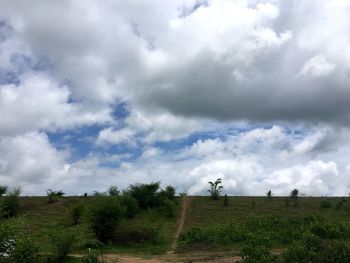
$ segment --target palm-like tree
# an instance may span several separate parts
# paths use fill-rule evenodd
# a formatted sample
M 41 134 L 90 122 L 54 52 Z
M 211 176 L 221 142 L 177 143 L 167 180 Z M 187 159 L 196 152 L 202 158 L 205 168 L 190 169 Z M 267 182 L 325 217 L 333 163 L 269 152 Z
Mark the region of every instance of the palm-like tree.
M 210 189 L 208 191 L 210 194 L 211 199 L 216 200 L 218 200 L 220 195 L 220 193 L 224 186 L 220 185 L 222 180 L 223 179 L 219 178 L 214 182 L 208 182 L 210 185 Z

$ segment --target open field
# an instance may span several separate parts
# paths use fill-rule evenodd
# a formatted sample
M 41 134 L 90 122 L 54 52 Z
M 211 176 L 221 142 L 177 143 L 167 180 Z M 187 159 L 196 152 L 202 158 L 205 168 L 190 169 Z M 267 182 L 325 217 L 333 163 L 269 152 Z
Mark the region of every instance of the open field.
M 241 252 L 253 236 L 261 237 L 267 248 L 274 253 L 281 254 L 296 243 L 302 244 L 304 233 L 311 233 L 319 236 L 321 240 L 337 240 L 350 245 L 350 202 L 349 198 L 300 197 L 295 201 L 286 197 L 273 197 L 270 201 L 265 197 L 228 197 L 228 206 L 224 206 L 223 199 L 213 200 L 206 196 L 186 196 L 186 213 L 179 209 L 175 217 L 165 217 L 156 209 L 148 209 L 140 211 L 134 218 L 124 219 L 119 223 L 114 239 L 106 245 L 98 246 L 103 253 L 109 254 L 111 258 L 118 256 L 119 262 L 232 262 L 232 258 L 240 259 Z M 28 232 L 44 253 L 51 250 L 49 234 L 53 229 L 62 229 L 76 234 L 77 241 L 69 252 L 77 257 L 68 257 L 65 262 L 79 262 L 79 255 L 85 254 L 89 248 L 95 248 L 96 241 L 83 215 L 78 225 L 72 225 L 70 219 L 71 208 L 78 204 L 86 208 L 94 202 L 95 197 L 62 197 L 56 202 L 49 204 L 46 197 L 20 197 L 20 203 L 21 211 L 20 216 Z M 167 254 L 171 249 L 177 231 L 181 231 L 175 254 Z M 155 235 L 147 241 L 143 236 L 139 236 L 145 228 Z M 183 223 L 180 227 L 179 218 L 183 218 Z M 13 219 L 2 219 L 1 223 Z

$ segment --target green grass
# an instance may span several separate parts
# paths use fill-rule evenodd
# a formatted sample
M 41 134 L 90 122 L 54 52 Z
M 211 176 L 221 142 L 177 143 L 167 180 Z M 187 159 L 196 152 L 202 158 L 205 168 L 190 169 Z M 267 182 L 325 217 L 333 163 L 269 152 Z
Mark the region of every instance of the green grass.
M 212 200 L 208 197 L 200 196 L 195 197 L 190 197 L 191 201 L 191 205 L 185 224 L 185 229 L 196 226 L 209 226 L 221 223 L 238 223 L 243 222 L 247 219 L 253 217 L 275 216 L 280 217 L 292 217 L 290 216 L 302 217 L 312 215 L 317 215 L 333 222 L 346 221 L 350 222 L 350 198 L 346 198 L 348 202 L 347 206 L 336 210 L 335 205 L 343 198 L 337 197 L 330 198 L 322 197 L 300 197 L 297 202 L 298 206 L 293 208 L 293 201 L 290 201 L 289 207 L 286 207 L 285 203 L 286 197 L 274 197 L 270 201 L 263 197 L 229 197 L 229 206 L 225 207 L 222 199 L 218 200 Z M 331 202 L 331 208 L 320 208 L 321 201 L 326 199 Z M 255 202 L 255 209 L 252 209 L 252 202 Z
M 85 253 L 91 242 L 91 247 L 95 244 L 94 237 L 88 226 L 86 218 L 83 216 L 82 222 L 75 226 L 71 226 L 71 222 L 69 218 L 69 208 L 76 204 L 81 204 L 86 208 L 93 202 L 95 197 L 90 197 L 86 198 L 80 197 L 66 197 L 60 198 L 58 202 L 47 204 L 47 197 L 20 197 L 21 212 L 20 216 L 24 221 L 27 229 L 35 242 L 40 245 L 41 251 L 50 251 L 50 239 L 48 234 L 52 229 L 60 227 L 68 231 L 74 231 L 78 239 L 77 243 L 74 247 L 72 252 L 77 253 Z M 143 210 L 133 218 L 129 219 L 123 219 L 117 228 L 117 232 L 122 230 L 151 228 L 159 231 L 159 236 L 157 242 L 132 243 L 125 244 L 115 241 L 102 247 L 102 251 L 107 252 L 142 254 L 158 254 L 165 253 L 170 247 L 175 232 L 177 217 L 167 218 L 161 215 L 157 209 L 150 209 L 148 210 Z M 2 220 L 9 220 L 7 219 L 0 219 L 0 225 Z M 68 262 L 77 262 L 73 260 Z
M 350 243 L 350 199 L 337 197 L 332 198 L 320 197 L 299 197 L 297 200 L 297 207 L 294 206 L 294 201 L 290 199 L 288 208 L 286 204 L 287 197 L 275 197 L 269 200 L 265 197 L 229 197 L 229 205 L 225 207 L 223 198 L 219 200 L 211 200 L 209 197 L 197 196 L 195 197 L 189 197 L 191 205 L 186 219 L 183 233 L 180 244 L 179 252 L 184 252 L 192 250 L 211 249 L 220 250 L 232 250 L 239 251 L 244 245 L 249 236 L 255 236 L 260 235 L 269 239 L 269 245 L 273 248 L 287 248 L 294 242 L 299 242 L 305 231 L 317 231 L 313 229 L 313 223 L 308 223 L 309 218 L 320 218 L 321 222 L 316 220 L 322 227 L 327 226 L 338 226 L 343 225 L 346 229 L 344 237 L 339 237 L 342 241 L 348 244 Z M 321 208 L 321 203 L 326 200 L 330 202 L 330 208 Z
M 231 224 L 242 225 L 255 218 L 277 217 L 282 218 L 302 218 L 308 216 L 319 216 L 332 223 L 350 223 L 350 198 L 298 197 L 298 206 L 294 207 L 292 200 L 287 208 L 284 197 L 275 197 L 268 201 L 265 197 L 229 197 L 229 204 L 226 208 L 222 199 L 215 201 L 207 197 L 197 196 L 189 197 L 190 205 L 184 227 L 184 232 L 194 227 L 211 228 Z M 68 231 L 74 231 L 79 241 L 74 247 L 72 252 L 79 253 L 85 253 L 88 247 L 93 247 L 93 236 L 84 217 L 81 223 L 72 227 L 69 218 L 69 208 L 78 203 L 88 207 L 94 201 L 94 197 L 61 197 L 58 202 L 47 204 L 47 197 L 21 197 L 21 215 L 34 241 L 38 243 L 42 251 L 51 251 L 48 233 L 54 228 L 61 227 Z M 120 253 L 144 255 L 162 254 L 169 250 L 176 230 L 176 224 L 178 217 L 168 218 L 161 215 L 157 209 L 143 210 L 132 219 L 124 219 L 119 224 L 117 232 L 147 229 L 154 229 L 159 231 L 159 235 L 154 242 L 134 243 L 119 242 L 115 241 L 102 247 L 102 251 L 110 253 Z M 228 249 L 234 248 L 237 252 L 241 247 L 242 241 L 232 244 L 219 244 L 215 246 L 200 244 L 194 244 L 190 248 L 201 249 L 211 247 L 215 249 L 221 248 Z M 320 208 L 323 200 L 329 200 L 331 208 Z M 272 246 L 277 248 L 285 246 L 278 242 L 273 242 Z M 337 208 L 337 204 L 344 199 L 343 206 Z M 78 262 L 73 257 L 66 262 Z M 255 209 L 252 208 L 252 202 L 255 202 Z M 350 239 L 344 241 L 350 244 Z

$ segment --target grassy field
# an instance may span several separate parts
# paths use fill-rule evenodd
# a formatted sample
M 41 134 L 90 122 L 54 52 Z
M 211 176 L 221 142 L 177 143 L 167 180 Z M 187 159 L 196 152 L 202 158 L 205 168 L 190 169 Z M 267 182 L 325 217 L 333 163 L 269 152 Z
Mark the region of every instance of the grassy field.
M 348 261 L 320 261 L 322 257 L 327 258 L 337 257 L 342 254 L 350 258 L 350 197 L 335 197 L 331 198 L 321 197 L 301 197 L 294 199 L 283 197 L 274 197 L 270 200 L 265 197 L 228 197 L 228 205 L 224 206 L 223 197 L 219 200 L 211 200 L 206 196 L 189 197 L 190 208 L 184 226 L 184 230 L 180 238 L 180 244 L 178 252 L 186 253 L 192 250 L 221 251 L 236 251 L 241 255 L 247 252 L 247 257 L 256 257 L 252 262 L 300 262 L 299 260 L 307 262 L 350 262 Z M 280 255 L 274 260 L 271 251 L 272 251 Z M 282 261 L 283 252 L 289 260 Z M 320 257 L 316 259 L 311 257 Z M 294 257 L 294 261 L 290 259 Z
M 81 221 L 78 225 L 72 226 L 69 214 L 70 208 L 80 203 L 83 207 L 87 207 L 93 202 L 95 197 L 61 197 L 58 202 L 51 203 L 47 203 L 47 197 L 20 197 L 20 203 L 21 211 L 19 216 L 23 222 L 33 239 L 39 244 L 42 251 L 50 251 L 50 242 L 49 233 L 53 230 L 59 228 L 75 233 L 78 241 L 73 248 L 73 253 L 84 253 L 88 248 L 96 245 L 96 241 L 93 234 L 90 230 L 83 213 Z M 124 218 L 119 224 L 118 229 L 116 234 L 120 236 L 118 240 L 112 242 L 108 245 L 102 246 L 103 252 L 110 253 L 154 254 L 162 254 L 169 249 L 175 233 L 177 216 L 170 218 L 162 216 L 157 209 L 149 209 L 147 210 L 142 210 L 133 218 L 128 219 Z M 151 242 L 141 242 L 140 237 L 135 236 L 135 230 L 140 231 L 153 229 L 156 240 Z M 9 219 L 0 219 L 0 223 L 4 220 Z
M 296 202 L 290 198 L 284 197 L 273 197 L 270 201 L 265 197 L 228 197 L 228 206 L 224 205 L 223 197 L 218 200 L 212 200 L 207 196 L 187 196 L 187 211 L 178 247 L 176 252 L 183 254 L 194 250 L 198 251 L 209 250 L 213 252 L 224 251 L 229 251 L 235 255 L 239 255 L 244 247 L 251 241 L 252 237 L 260 237 L 259 242 L 264 241 L 269 249 L 277 251 L 284 251 L 297 243 L 302 244 L 305 232 L 318 236 L 321 240 L 338 240 L 350 246 L 350 197 L 335 197 L 331 198 L 321 197 L 299 197 Z M 49 204 L 46 197 L 20 197 L 20 203 L 21 209 L 20 216 L 30 234 L 43 252 L 51 250 L 49 237 L 52 230 L 59 229 L 74 233 L 78 240 L 72 248 L 71 253 L 84 254 L 88 248 L 93 248 L 98 244 L 83 215 L 78 225 L 72 225 L 70 214 L 71 208 L 78 204 L 87 209 L 96 197 L 62 197 L 56 202 Z M 100 249 L 105 253 L 112 253 L 148 256 L 147 255 L 165 254 L 169 251 L 177 229 L 177 223 L 181 212 L 180 208 L 175 217 L 166 217 L 159 212 L 159 209 L 142 209 L 134 218 L 123 218 L 118 226 L 115 239 L 107 245 L 103 245 Z M 142 242 L 142 236 L 137 236 L 144 230 L 155 235 L 151 241 Z M 73 258 L 67 258 L 65 262 L 79 262 Z M 0 225 L 3 220 L 10 219 L 0 219 Z
M 225 207 L 222 199 L 220 200 L 212 200 L 204 196 L 196 196 L 194 197 L 190 197 L 191 203 L 189 212 L 185 224 L 185 229 L 189 229 L 190 227 L 209 226 L 221 223 L 241 223 L 249 218 L 254 217 L 276 216 L 277 217 L 303 217 L 311 215 L 317 215 L 333 222 L 345 221 L 350 222 L 350 211 L 346 205 L 338 205 L 349 198 L 334 197 L 330 198 L 322 197 L 299 197 L 297 203 L 297 207 L 294 207 L 293 201 L 289 201 L 289 207 L 286 206 L 286 197 L 273 197 L 271 201 L 264 197 L 229 197 L 229 205 Z M 321 202 L 326 200 L 330 202 L 330 208 L 321 208 Z M 255 209 L 252 208 L 253 202 L 255 203 Z M 339 206 L 343 206 L 338 209 L 336 208 Z M 350 197 L 348 201 L 350 205 Z

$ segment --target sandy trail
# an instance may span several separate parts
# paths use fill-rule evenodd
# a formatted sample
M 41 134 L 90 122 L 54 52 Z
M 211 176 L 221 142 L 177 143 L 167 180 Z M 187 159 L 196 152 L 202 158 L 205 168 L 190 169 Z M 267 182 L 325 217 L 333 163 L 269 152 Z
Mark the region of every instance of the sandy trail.
M 190 202 L 188 196 L 183 196 L 182 198 L 181 215 L 178 223 L 178 227 L 176 232 L 174 240 L 171 247 L 172 251 L 168 251 L 171 253 L 174 253 L 175 249 L 176 251 L 178 239 L 183 229 L 184 224 L 186 219 L 187 212 L 189 209 Z

